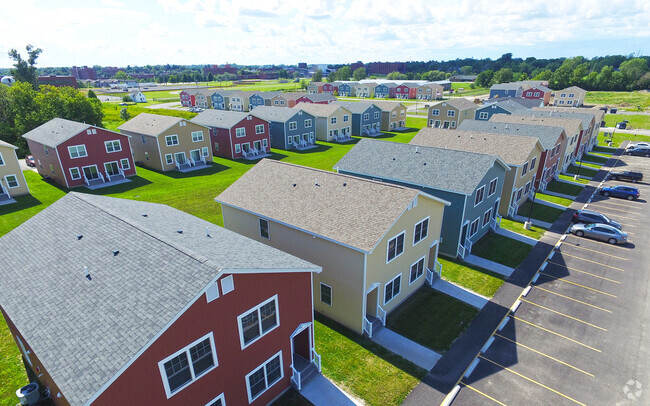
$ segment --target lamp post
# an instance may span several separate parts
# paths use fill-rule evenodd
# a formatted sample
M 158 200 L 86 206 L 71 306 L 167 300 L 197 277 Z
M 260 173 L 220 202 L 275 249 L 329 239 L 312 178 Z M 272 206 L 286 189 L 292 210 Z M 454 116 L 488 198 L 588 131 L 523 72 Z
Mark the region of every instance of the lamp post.
M 534 204 L 535 202 L 537 189 L 533 187 L 533 193 L 534 191 L 533 197 L 528 215 L 528 219 L 525 221 L 524 225 L 524 229 L 529 230 L 530 230 L 532 226 L 532 222 L 531 220 Z

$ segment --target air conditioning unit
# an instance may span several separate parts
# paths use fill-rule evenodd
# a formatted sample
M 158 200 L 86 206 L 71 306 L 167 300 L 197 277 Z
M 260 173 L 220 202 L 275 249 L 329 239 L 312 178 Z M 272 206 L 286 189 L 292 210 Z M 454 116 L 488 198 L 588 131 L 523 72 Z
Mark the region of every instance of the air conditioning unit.
M 37 383 L 33 382 L 17 390 L 16 393 L 21 405 L 26 406 L 30 406 L 34 405 L 40 401 L 40 394 L 39 387 Z

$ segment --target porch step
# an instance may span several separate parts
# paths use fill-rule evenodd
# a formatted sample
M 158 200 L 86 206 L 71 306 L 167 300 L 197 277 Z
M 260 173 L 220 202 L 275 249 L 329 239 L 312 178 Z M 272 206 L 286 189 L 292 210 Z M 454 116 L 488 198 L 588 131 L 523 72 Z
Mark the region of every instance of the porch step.
M 93 179 L 88 181 L 88 186 L 92 186 L 100 184 L 103 184 L 104 182 L 105 181 L 100 178 L 96 179 Z
M 0 194 L 0 201 L 10 200 L 9 199 L 11 198 L 6 194 Z
M 302 372 L 301 370 L 301 387 L 304 387 L 312 378 L 318 374 L 318 370 L 315 364 L 314 363 L 310 363 Z

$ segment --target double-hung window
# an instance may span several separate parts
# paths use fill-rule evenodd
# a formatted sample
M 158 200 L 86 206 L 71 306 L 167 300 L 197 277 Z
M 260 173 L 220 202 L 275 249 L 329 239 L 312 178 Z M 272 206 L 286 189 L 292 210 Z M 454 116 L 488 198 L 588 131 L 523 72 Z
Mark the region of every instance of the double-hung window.
M 251 403 L 269 388 L 283 378 L 282 357 L 282 352 L 280 351 L 246 376 L 246 383 L 249 403 Z
M 193 142 L 200 142 L 204 140 L 204 138 L 203 131 L 195 131 L 191 133 Z
M 427 218 L 421 221 L 415 225 L 414 230 L 414 236 L 413 245 L 417 244 L 420 241 L 424 239 L 428 236 L 428 227 L 429 219 L 427 216 Z
M 411 265 L 410 271 L 409 284 L 409 285 L 413 283 L 422 276 L 422 275 L 424 271 L 424 265 L 425 257 L 421 257 L 418 261 Z
M 245 128 L 241 127 L 243 128 L 236 128 L 236 137 L 238 138 L 245 137 L 246 135 L 246 133 Z
M 78 145 L 74 146 L 69 146 L 68 148 L 70 156 L 73 160 L 75 158 L 86 157 L 87 153 L 85 145 Z
M 488 117 L 488 112 L 479 112 L 479 117 L 477 117 L 481 120 L 486 120 L 490 117 Z
M 256 134 L 263 134 L 264 132 L 264 125 L 262 124 L 255 126 L 255 130 Z
M 306 128 L 311 128 L 312 126 L 312 120 L 310 119 L 306 119 L 304 122 L 305 129 Z
M 431 114 L 433 116 L 439 116 L 440 114 L 440 110 L 438 109 L 432 109 Z
M 384 304 L 388 303 L 396 296 L 400 293 L 401 289 L 401 273 L 386 284 L 385 287 Z
M 320 285 L 320 292 L 321 302 L 322 302 L 330 306 L 332 305 L 332 287 L 321 282 Z
M 291 121 L 293 122 L 289 122 L 289 130 L 293 130 L 292 131 L 297 129 L 297 122 L 295 121 Z
M 448 110 L 447 112 L 447 116 L 450 117 L 455 117 L 455 110 Z
M 491 215 L 492 209 L 493 208 L 489 208 L 484 214 L 482 221 L 482 225 L 483 227 L 487 225 L 489 223 Z
M 211 370 L 217 367 L 218 363 L 214 342 L 213 333 L 211 332 L 196 341 L 166 358 L 158 363 L 167 398 L 169 398 Z
M 530 164 L 530 170 L 532 171 L 535 167 L 536 163 L 536 159 L 538 158 L 534 157 L 533 157 Z
M 120 164 L 123 170 L 129 170 L 130 168 L 130 162 L 128 158 L 125 158 L 120 160 Z
M 484 198 L 485 191 L 485 187 L 484 185 L 477 189 L 475 196 L 474 206 L 476 206 L 481 203 L 483 202 Z
M 271 331 L 279 325 L 279 320 L 277 302 L 277 294 L 259 305 L 238 317 L 238 321 L 241 346 L 243 349 Z
M 363 120 L 365 121 L 369 120 L 370 115 L 368 114 L 370 113 L 364 113 L 363 116 Z
M 478 231 L 479 225 L 479 218 L 477 218 L 471 223 L 470 228 L 469 238 L 475 235 Z
M 387 244 L 387 262 L 389 262 L 404 252 L 404 244 L 405 232 L 401 232 L 401 233 L 394 237 L 389 240 Z
M 348 122 L 349 120 L 349 115 L 344 115 L 343 118 L 343 122 Z
M 12 175 L 6 175 L 5 178 L 6 183 L 9 188 L 16 188 L 20 186 L 16 175 L 10 174 Z
M 522 172 L 522 176 L 524 176 L 528 171 L 528 167 L 529 163 L 527 162 L 523 165 Z
M 105 146 L 107 153 L 117 152 L 122 150 L 121 148 L 121 144 L 119 140 L 114 140 L 110 141 L 105 141 Z
M 489 184 L 488 189 L 488 197 L 492 196 L 496 191 L 498 180 L 498 178 L 494 178 Z
M 374 112 L 374 119 L 379 119 L 380 115 L 380 113 L 378 112 Z
M 266 239 L 270 239 L 269 230 L 269 224 L 268 220 L 259 218 L 260 234 L 260 236 Z
M 337 117 L 331 117 L 330 121 L 332 125 L 337 123 Z
M 179 144 L 179 142 L 178 135 L 170 135 L 165 137 L 166 145 L 167 146 L 174 146 Z

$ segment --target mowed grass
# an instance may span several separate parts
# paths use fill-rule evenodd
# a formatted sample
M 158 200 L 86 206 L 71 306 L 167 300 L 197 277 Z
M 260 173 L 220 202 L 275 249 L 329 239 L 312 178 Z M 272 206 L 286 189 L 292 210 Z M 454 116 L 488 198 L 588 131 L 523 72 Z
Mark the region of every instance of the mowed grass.
M 609 157 L 606 157 L 599 154 L 595 154 L 589 153 L 588 154 L 584 154 L 582 158 L 584 160 L 583 161 L 587 161 L 596 163 L 601 164 L 601 165 L 606 163 L 609 159 Z M 583 162 L 583 165 L 587 163 Z
M 532 249 L 531 245 L 491 232 L 484 236 L 477 242 L 473 245 L 471 254 L 505 265 L 512 268 L 516 268 L 526 257 Z
M 317 313 L 315 319 L 315 349 L 322 357 L 322 371 L 324 375 L 335 382 L 346 391 L 356 397 L 363 399 L 368 405 L 400 405 L 413 388 L 423 379 L 427 371 L 402 358 L 364 337 Z M 437 309 L 432 309 L 431 313 L 436 313 Z
M 615 127 L 617 123 L 622 122 L 627 119 L 629 128 L 630 125 L 633 129 L 650 129 L 650 115 L 642 114 L 607 114 L 603 117 L 606 124 L 605 127 Z
M 556 180 L 552 180 L 547 186 L 547 190 L 553 192 L 567 195 L 572 196 L 578 196 L 582 191 L 584 187 L 582 186 L 560 182 Z
M 392 330 L 424 346 L 439 352 L 443 352 L 449 349 L 454 341 L 464 332 L 478 313 L 478 310 L 466 304 L 427 287 L 423 287 L 413 294 L 387 317 L 386 325 Z M 379 381 L 378 388 L 384 385 L 384 381 Z
M 560 174 L 559 176 L 559 180 L 560 179 L 577 183 L 585 184 L 585 185 L 589 183 L 589 179 L 588 179 L 581 177 L 577 180 L 572 176 Z
M 535 202 L 532 209 L 532 215 L 531 210 L 532 201 L 527 201 L 522 205 L 521 205 L 518 211 L 518 215 L 528 218 L 530 214 L 531 218 L 539 220 L 550 223 L 554 223 L 557 219 L 564 211 L 564 210 L 539 203 Z
M 635 108 L 640 105 L 643 109 L 650 107 L 650 93 L 641 93 L 637 91 L 631 92 L 620 92 L 598 91 L 587 91 L 585 98 L 585 104 L 603 104 L 613 106 L 630 108 Z
M 505 218 L 502 218 L 500 227 L 504 229 L 530 237 L 539 240 L 543 235 L 546 230 L 545 228 L 535 226 L 531 226 L 531 229 L 529 230 L 524 229 L 524 223 L 522 222 Z
M 1 313 L 0 314 L 0 405 L 5 406 L 13 406 L 18 404 L 18 399 L 15 394 L 16 390 L 29 383 L 22 360 L 22 356 L 12 337 L 9 329 Z
M 504 277 L 501 275 L 482 268 L 467 264 L 452 258 L 445 259 L 439 257 L 438 260 L 442 265 L 442 279 L 452 282 L 471 290 L 486 297 L 492 297 L 504 282 Z
M 622 133 L 614 131 L 613 136 L 610 134 L 612 138 L 612 147 L 620 147 L 624 141 L 637 142 L 650 142 L 650 136 L 646 135 L 630 134 L 626 133 Z M 604 133 L 600 133 L 599 136 L 603 136 L 604 140 Z
M 607 157 L 611 157 L 612 154 L 616 152 L 616 148 L 614 148 L 603 146 L 594 146 L 590 152 L 588 153 Z
M 536 198 L 542 200 L 562 205 L 567 207 L 570 206 L 573 201 L 573 200 L 568 199 L 556 196 L 546 194 L 542 192 L 539 192 L 536 194 Z
M 603 165 L 598 163 L 593 163 L 581 161 L 577 161 L 575 165 L 577 166 L 581 166 L 583 168 L 592 168 L 598 170 Z M 580 165 L 580 162 L 582 162 L 582 164 Z
M 579 176 L 584 176 L 592 178 L 593 177 L 597 174 L 598 170 L 589 168 L 588 166 L 584 164 L 580 166 L 573 164 L 567 168 L 566 174 L 567 173 L 576 175 L 577 174 L 581 175 Z

